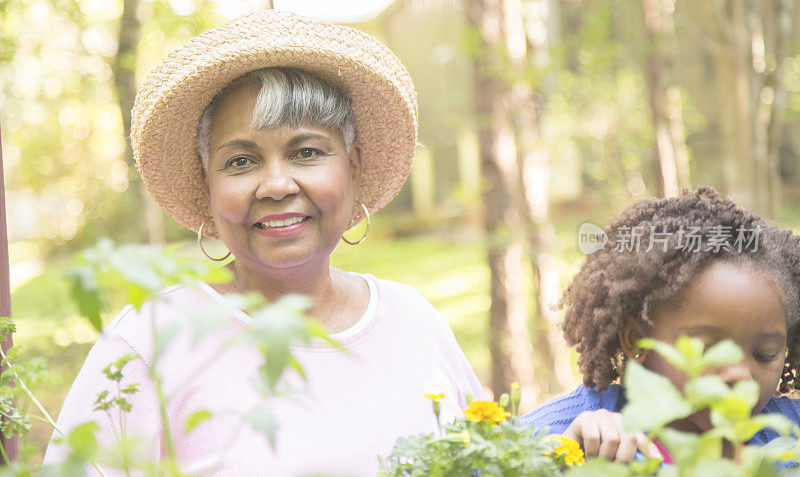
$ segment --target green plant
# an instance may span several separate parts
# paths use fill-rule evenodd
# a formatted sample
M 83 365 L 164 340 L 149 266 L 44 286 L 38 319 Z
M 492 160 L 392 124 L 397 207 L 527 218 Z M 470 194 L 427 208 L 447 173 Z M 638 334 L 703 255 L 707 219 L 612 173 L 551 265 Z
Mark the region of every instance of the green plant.
M 639 459 L 627 464 L 615 463 L 596 458 L 585 461 L 577 453 L 577 443 L 562 437 L 546 437 L 546 429 L 520 428 L 515 414 L 519 390 L 512 387 L 512 414 L 505 411 L 509 403 L 509 395 L 502 395 L 498 404 L 481 401 L 472 402 L 463 417 L 440 427 L 439 432 L 399 439 L 388 459 L 381 459 L 383 476 L 445 475 L 518 476 L 538 475 L 580 477 L 608 476 L 613 477 L 656 476 L 660 477 L 749 476 L 767 477 L 800 474 L 799 468 L 787 464 L 800 462 L 800 426 L 779 414 L 751 414 L 758 399 L 758 385 L 751 381 L 741 381 L 729 387 L 719 376 L 705 373 L 709 368 L 741 361 L 744 357 L 740 349 L 728 339 L 706 349 L 701 339 L 685 337 L 678 338 L 674 346 L 649 339 L 641 340 L 639 346 L 659 353 L 676 368 L 686 373 L 689 379 L 682 390 L 677 390 L 668 379 L 632 361 L 627 364 L 625 372 L 625 390 L 628 401 L 622 412 L 624 424 L 628 430 L 645 430 L 649 440 L 657 439 L 670 453 L 674 463 L 664 465 L 660 459 Z M 699 435 L 672 430 L 668 424 L 698 412 L 709 412 L 713 428 Z M 765 428 L 772 429 L 781 436 L 764 446 L 748 444 L 753 435 Z M 435 395 L 430 395 L 438 422 Z
M 471 401 L 463 416 L 448 424 L 440 425 L 437 433 L 423 434 L 399 439 L 391 453 L 386 459 L 380 458 L 381 476 L 448 476 L 452 475 L 511 476 L 546 476 L 560 473 L 560 469 L 583 461 L 583 455 L 575 442 L 567 439 L 557 439 L 547 438 L 542 430 L 519 426 L 517 413 L 520 396 L 518 386 L 512 384 L 512 393 L 502 395 L 498 403 L 485 401 Z M 438 401 L 443 395 L 425 395 L 432 400 L 434 414 L 439 422 Z M 512 412 L 506 411 L 510 403 Z
M 31 391 L 28 385 L 48 378 L 44 364 L 40 360 L 19 361 L 16 347 L 1 355 L 5 369 L 0 380 L 0 413 L 4 418 L 0 427 L 5 437 L 24 437 L 30 428 L 30 418 L 44 420 L 55 430 L 54 436 L 68 448 L 69 457 L 62 465 L 41 467 L 26 461 L 10 462 L 1 445 L 0 450 L 8 466 L 1 475 L 82 475 L 87 465 L 93 466 L 100 475 L 106 475 L 104 468 L 109 462 L 129 475 L 135 470 L 150 475 L 183 475 L 175 457 L 172 434 L 175 425 L 181 425 L 188 432 L 213 415 L 207 409 L 195 412 L 183 423 L 170 422 L 166 410 L 170 397 L 164 393 L 157 367 L 158 361 L 180 329 L 175 327 L 158 328 L 152 305 L 144 316 L 149 319 L 154 342 L 153 358 L 146 365 L 157 396 L 166 454 L 160 463 L 135 462 L 131 457 L 138 443 L 137 436 L 128 435 L 125 430 L 125 416 L 134 410 L 128 398 L 138 392 L 138 384 L 121 385 L 126 364 L 143 358 L 137 354 L 126 354 L 102 370 L 109 387 L 98 395 L 93 408 L 112 417 L 116 442 L 112 445 L 98 443 L 96 436 L 97 426 L 93 421 L 77 427 L 68 433 L 61 429 Z M 211 283 L 228 281 L 230 277 L 228 270 L 183 254 L 176 248 L 161 249 L 140 245 L 124 245 L 117 247 L 108 239 L 78 255 L 68 273 L 72 283 L 72 295 L 80 311 L 98 331 L 102 328 L 101 316 L 107 309 L 106 295 L 123 294 L 134 307 L 141 310 L 143 303 L 160 301 L 159 291 L 177 283 L 195 287 L 202 282 Z M 225 342 L 224 347 L 245 341 L 264 356 L 264 364 L 260 369 L 261 384 L 259 388 L 265 400 L 279 392 L 298 391 L 279 388 L 280 377 L 290 367 L 303 377 L 303 370 L 291 353 L 290 344 L 321 339 L 336 347 L 321 325 L 304 315 L 311 302 L 305 297 L 289 295 L 268 305 L 260 294 L 251 293 L 243 295 L 228 295 L 228 303 L 206 309 L 204 313 L 192 317 L 191 331 L 196 341 L 220 328 L 233 308 L 245 310 L 253 319 L 252 325 Z M 265 410 L 255 410 L 240 418 L 273 440 L 277 425 L 271 413 Z M 0 320 L 0 331 L 13 332 L 15 324 L 9 319 Z M 25 402 L 30 403 L 38 410 L 37 414 L 25 413 Z
M 702 340 L 685 336 L 678 339 L 674 346 L 648 339 L 641 340 L 639 346 L 657 351 L 672 365 L 685 373 L 689 378 L 682 390 L 676 389 L 669 380 L 644 368 L 636 362 L 628 362 L 625 372 L 625 386 L 628 403 L 622 410 L 623 420 L 627 429 L 646 430 L 650 439 L 656 439 L 668 450 L 674 461 L 670 466 L 651 462 L 634 462 L 627 466 L 595 459 L 582 468 L 571 470 L 565 475 L 572 477 L 604 475 L 627 476 L 656 475 L 660 477 L 717 475 L 762 477 L 797 474 L 799 468 L 795 466 L 780 470 L 787 462 L 800 462 L 800 427 L 781 414 L 751 414 L 758 399 L 758 385 L 752 381 L 740 381 L 729 387 L 718 375 L 703 373 L 710 367 L 739 362 L 744 358 L 742 351 L 728 339 L 706 349 Z M 699 435 L 678 431 L 667 427 L 669 423 L 698 412 L 709 412 L 712 425 L 711 429 Z M 765 446 L 747 444 L 753 435 L 764 428 L 772 429 L 781 436 Z

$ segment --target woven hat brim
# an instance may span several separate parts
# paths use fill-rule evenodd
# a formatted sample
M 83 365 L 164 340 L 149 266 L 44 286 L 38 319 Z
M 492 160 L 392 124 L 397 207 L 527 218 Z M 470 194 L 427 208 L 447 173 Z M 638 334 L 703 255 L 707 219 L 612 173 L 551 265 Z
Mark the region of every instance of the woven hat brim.
M 417 138 L 417 112 L 415 91 L 408 72 L 390 50 L 372 37 L 349 27 L 321 23 L 285 12 L 266 11 L 240 17 L 197 37 L 169 55 L 149 75 L 140 89 L 132 114 L 132 143 L 137 164 L 147 190 L 164 210 L 179 223 L 196 232 L 205 221 L 204 234 L 216 236 L 209 212 L 209 199 L 202 175 L 202 166 L 196 149 L 198 121 L 203 110 L 218 92 L 233 80 L 252 70 L 270 67 L 293 67 L 310 72 L 335 85 L 351 97 L 361 152 L 361 178 L 357 195 L 371 213 L 382 208 L 397 195 L 410 171 Z M 362 220 L 360 207 L 354 207 L 350 227 Z

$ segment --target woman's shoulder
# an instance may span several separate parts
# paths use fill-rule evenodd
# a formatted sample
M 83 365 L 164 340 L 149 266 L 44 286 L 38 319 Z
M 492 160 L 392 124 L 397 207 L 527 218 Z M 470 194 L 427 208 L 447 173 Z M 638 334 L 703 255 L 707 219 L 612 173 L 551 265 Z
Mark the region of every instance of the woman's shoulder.
M 370 274 L 358 274 L 368 281 L 372 280 L 376 287 L 378 293 L 378 297 L 381 303 L 388 306 L 413 307 L 425 308 L 431 310 L 435 310 L 429 300 L 413 286 L 402 282 L 376 277 Z
M 562 433 L 581 412 L 597 410 L 602 408 L 615 412 L 619 411 L 618 406 L 622 392 L 620 385 L 612 384 L 605 391 L 599 392 L 592 388 L 581 385 L 570 393 L 553 399 L 543 404 L 520 419 L 521 424 L 528 426 L 534 426 L 538 428 L 546 427 L 550 429 L 549 433 Z
M 200 289 L 183 285 L 175 285 L 158 292 L 155 297 L 137 308 L 130 304 L 125 306 L 103 329 L 103 336 L 117 338 L 125 342 L 136 351 L 147 350 L 151 347 L 154 324 L 159 330 L 177 326 L 181 323 L 190 322 L 193 315 L 204 309 L 208 309 L 208 303 L 213 300 L 208 294 Z
M 201 290 L 184 285 L 178 284 L 160 291 L 151 299 L 143 303 L 138 308 L 128 304 L 118 313 L 116 317 L 105 326 L 104 331 L 112 331 L 132 325 L 139 326 L 143 324 L 143 317 L 154 316 L 160 320 L 166 319 L 176 310 L 197 308 L 201 303 L 211 300 L 209 296 Z

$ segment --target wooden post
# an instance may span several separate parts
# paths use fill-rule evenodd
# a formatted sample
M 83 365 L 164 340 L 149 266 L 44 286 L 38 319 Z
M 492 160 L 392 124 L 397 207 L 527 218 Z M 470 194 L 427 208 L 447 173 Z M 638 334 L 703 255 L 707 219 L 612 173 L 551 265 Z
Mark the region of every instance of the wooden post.
M 0 316 L 5 317 L 11 317 L 10 277 L 9 266 L 8 241 L 6 218 L 5 195 L 4 187 L 2 153 L 2 141 L 0 135 Z M 2 443 L 10 460 L 13 462 L 16 458 L 17 454 L 17 438 L 7 439 L 3 438 Z M 12 345 L 12 335 L 3 336 L 5 340 L 1 346 L 5 353 Z

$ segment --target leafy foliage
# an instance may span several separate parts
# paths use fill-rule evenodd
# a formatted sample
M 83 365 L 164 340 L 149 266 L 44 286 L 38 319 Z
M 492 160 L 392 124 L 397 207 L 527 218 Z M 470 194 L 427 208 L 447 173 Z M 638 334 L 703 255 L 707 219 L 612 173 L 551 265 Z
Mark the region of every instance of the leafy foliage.
M 95 246 L 85 250 L 77 256 L 74 264 L 67 273 L 72 282 L 72 295 L 80 311 L 99 332 L 102 328 L 101 314 L 106 308 L 105 294 L 112 290 L 125 290 L 128 302 L 138 309 L 145 302 L 167 287 L 179 283 L 194 285 L 200 282 L 217 283 L 229 281 L 232 276 L 228 270 L 180 253 L 176 247 L 163 250 L 143 245 L 131 244 L 115 247 L 111 239 L 103 239 Z
M 441 427 L 439 433 L 423 434 L 400 439 L 387 459 L 381 459 L 382 476 L 420 475 L 487 475 L 491 476 L 562 475 L 573 477 L 594 477 L 598 475 L 616 477 L 652 476 L 665 477 L 717 475 L 766 477 L 798 474 L 798 467 L 787 467 L 800 461 L 800 426 L 779 414 L 751 414 L 758 398 L 758 385 L 751 381 L 740 381 L 729 387 L 718 375 L 704 374 L 709 368 L 739 362 L 743 357 L 741 350 L 731 341 L 719 342 L 705 351 L 702 340 L 683 336 L 672 345 L 647 339 L 639 342 L 639 346 L 659 352 L 673 365 L 691 377 L 682 390 L 676 389 L 669 380 L 631 361 L 627 365 L 625 375 L 627 404 L 622 410 L 625 427 L 632 430 L 646 430 L 649 440 L 657 439 L 669 452 L 674 463 L 664 465 L 660 459 L 638 459 L 626 465 L 595 458 L 585 461 L 569 448 L 577 448 L 577 443 L 562 437 L 545 437 L 545 429 L 521 428 L 516 418 L 507 419 L 502 412 L 509 403 L 509 395 L 502 395 L 498 403 L 473 402 L 465 412 L 466 416 Z M 671 422 L 699 412 L 710 412 L 712 428 L 700 435 L 678 431 L 667 427 Z M 761 447 L 747 443 L 755 433 L 766 428 L 774 430 L 780 437 Z M 438 395 L 427 395 L 434 402 L 434 413 L 438 419 Z M 512 386 L 511 402 L 519 402 L 518 389 Z
M 674 346 L 648 339 L 641 340 L 638 344 L 641 348 L 654 349 L 675 367 L 687 374 L 689 379 L 681 392 L 663 377 L 645 369 L 636 362 L 627 362 L 625 376 L 627 404 L 621 412 L 627 429 L 646 430 L 649 438 L 658 440 L 669 451 L 675 463 L 654 468 L 642 468 L 641 461 L 624 466 L 599 460 L 591 463 L 591 471 L 596 475 L 638 476 L 655 474 L 659 476 L 697 475 L 760 476 L 795 475 L 797 467 L 779 470 L 791 462 L 800 462 L 800 427 L 781 414 L 763 414 L 751 415 L 758 398 L 758 385 L 752 381 L 740 381 L 729 387 L 718 375 L 703 374 L 709 367 L 737 363 L 743 359 L 742 351 L 730 340 L 722 341 L 705 350 L 702 340 L 683 336 L 677 340 Z M 709 412 L 713 428 L 701 434 L 693 434 L 679 431 L 666 427 L 670 422 L 700 412 Z M 772 429 L 781 436 L 763 447 L 746 443 L 763 428 Z M 570 477 L 588 475 L 588 469 L 571 470 L 567 473 Z
M 512 386 L 511 396 L 504 394 L 497 403 L 482 401 L 472 401 L 462 417 L 458 418 L 452 423 L 441 425 L 436 433 L 422 434 L 399 439 L 387 459 L 380 458 L 382 476 L 441 476 L 458 475 L 505 476 L 543 476 L 560 474 L 560 469 L 583 460 L 582 451 L 578 457 L 573 451 L 558 452 L 558 447 L 568 447 L 563 441 L 546 438 L 543 430 L 521 427 L 515 412 L 519 403 L 518 386 Z M 438 402 L 442 395 L 428 395 L 438 422 Z M 513 415 L 505 410 L 511 402 Z M 577 448 L 576 442 L 563 438 L 573 444 Z
M 0 429 L 6 436 L 24 436 L 30 428 L 31 417 L 17 401 L 22 397 L 34 404 L 43 417 L 56 431 L 57 439 L 67 447 L 70 456 L 62 465 L 39 468 L 29 463 L 12 465 L 9 469 L 10 475 L 83 475 L 87 465 L 94 466 L 97 472 L 104 476 L 103 464 L 130 472 L 136 470 L 148 475 L 183 475 L 173 450 L 171 426 L 178 424 L 188 433 L 215 416 L 207 410 L 197 410 L 183 423 L 171 423 L 165 410 L 170 398 L 161 390 L 161 380 L 155 363 L 178 334 L 185 331 L 192 333 L 195 345 L 226 322 L 234 308 L 245 310 L 253 319 L 252 325 L 245 328 L 227 344 L 246 343 L 263 353 L 264 363 L 260 370 L 262 392 L 265 400 L 277 395 L 299 391 L 280 387 L 285 370 L 291 369 L 303 377 L 303 369 L 291 353 L 290 345 L 318 340 L 333 346 L 339 345 L 329 338 L 321 324 L 304 316 L 311 302 L 306 297 L 290 295 L 268 304 L 260 294 L 229 295 L 225 303 L 207 308 L 185 323 L 161 328 L 151 321 L 154 343 L 153 359 L 147 363 L 136 353 L 125 354 L 101 370 L 111 386 L 97 396 L 92 409 L 104 412 L 111 420 L 117 440 L 113 443 L 99 443 L 96 438 L 97 424 L 90 422 L 66 433 L 58 427 L 26 385 L 50 380 L 43 361 L 38 359 L 19 361 L 17 348 L 10 348 L 1 363 L 8 368 L 0 376 L 0 414 L 4 416 Z M 231 279 L 228 270 L 180 253 L 175 249 L 164 250 L 142 245 L 123 245 L 116 248 L 110 240 L 104 240 L 78 255 L 68 274 L 73 283 L 73 297 L 82 313 L 99 329 L 102 325 L 100 317 L 106 306 L 105 295 L 122 292 L 135 307 L 140 308 L 148 301 L 158 302 L 161 290 L 179 282 L 191 287 L 202 281 L 214 283 Z M 140 383 L 124 381 L 127 366 L 135 362 L 144 362 L 159 405 L 167 455 L 157 463 L 137 462 L 134 458 L 142 438 L 125 433 L 125 416 L 134 410 L 130 397 L 140 391 Z M 278 422 L 265 405 L 239 417 L 242 421 L 266 436 L 269 442 L 274 443 Z M 14 323 L 7 319 L 0 321 L 0 329 L 14 330 Z

